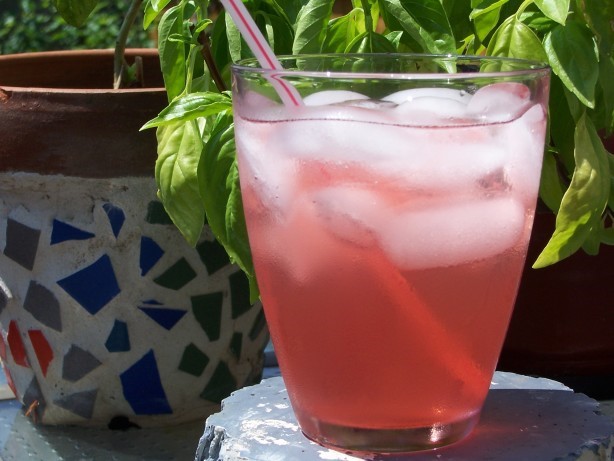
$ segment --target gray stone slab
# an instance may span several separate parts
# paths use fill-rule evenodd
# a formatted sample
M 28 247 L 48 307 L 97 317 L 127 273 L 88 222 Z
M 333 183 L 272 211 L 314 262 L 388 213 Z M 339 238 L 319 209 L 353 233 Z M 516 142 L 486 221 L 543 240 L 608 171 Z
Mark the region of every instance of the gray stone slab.
M 504 461 L 569 461 L 573 460 L 592 461 L 612 460 L 614 445 L 614 421 L 600 414 L 597 402 L 554 381 L 498 372 L 495 376 L 478 426 L 468 438 L 452 446 L 408 456 L 373 456 L 360 458 L 322 447 L 304 437 L 293 415 L 283 381 L 280 377 L 266 379 L 260 384 L 236 392 L 224 401 L 222 411 L 209 417 L 197 450 L 196 461 L 353 461 L 357 460 L 416 461 L 477 461 L 481 460 Z

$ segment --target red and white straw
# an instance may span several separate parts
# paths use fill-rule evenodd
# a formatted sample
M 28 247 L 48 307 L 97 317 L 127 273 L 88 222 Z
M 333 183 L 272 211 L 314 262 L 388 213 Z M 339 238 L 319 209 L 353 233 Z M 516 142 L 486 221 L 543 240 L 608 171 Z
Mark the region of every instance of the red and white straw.
M 283 70 L 282 66 L 255 23 L 249 12 L 241 0 L 220 0 L 228 14 L 230 14 L 237 27 L 241 33 L 244 39 L 263 69 L 279 70 Z M 300 96 L 294 87 L 279 77 L 272 75 L 270 79 L 271 83 L 278 93 L 283 103 L 287 105 L 299 106 L 303 104 Z

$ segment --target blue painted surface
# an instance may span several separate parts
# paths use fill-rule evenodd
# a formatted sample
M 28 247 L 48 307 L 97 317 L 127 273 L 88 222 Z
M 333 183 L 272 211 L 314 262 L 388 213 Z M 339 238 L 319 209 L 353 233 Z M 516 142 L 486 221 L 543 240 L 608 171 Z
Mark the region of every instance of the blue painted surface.
M 52 225 L 52 230 L 50 244 L 53 245 L 67 241 L 78 240 L 86 240 L 95 237 L 95 234 L 78 228 L 72 225 L 54 218 Z
M 117 295 L 120 291 L 111 261 L 108 255 L 103 255 L 96 262 L 65 278 L 58 281 L 57 283 L 84 308 L 91 314 L 94 315 L 99 311 Z
M 172 410 L 166 397 L 160 378 L 155 357 L 153 350 L 150 350 L 138 361 L 120 375 L 124 396 L 131 406 L 135 414 L 143 415 L 166 414 L 171 414 Z

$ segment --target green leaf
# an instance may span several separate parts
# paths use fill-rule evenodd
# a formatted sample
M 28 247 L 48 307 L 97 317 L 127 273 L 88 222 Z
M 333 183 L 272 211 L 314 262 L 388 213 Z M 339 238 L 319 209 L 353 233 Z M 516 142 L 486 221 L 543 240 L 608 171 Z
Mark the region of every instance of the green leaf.
M 351 42 L 358 36 L 365 33 L 365 18 L 364 11 L 359 8 L 355 8 L 346 15 L 336 18 L 330 21 L 327 27 L 326 37 L 322 47 L 322 52 L 335 53 L 341 53 L 345 52 Z
M 147 29 L 151 24 L 160 14 L 168 4 L 171 0 L 147 0 L 144 6 L 143 29 Z
M 547 61 L 547 56 L 540 40 L 530 28 L 523 23 L 514 15 L 506 19 L 496 30 L 488 45 L 486 54 L 494 56 L 503 56 L 524 59 L 528 59 L 545 62 Z
M 614 27 L 612 27 L 612 20 L 614 17 L 614 2 L 611 0 L 592 0 L 588 1 L 577 2 L 577 6 L 584 18 L 586 22 L 594 33 L 602 56 L 611 56 L 614 52 Z
M 84 25 L 87 19 L 98 3 L 98 0 L 52 0 L 57 11 L 68 24 L 78 27 Z
M 549 209 L 554 212 L 558 212 L 565 192 L 565 187 L 561 180 L 559 172 L 557 160 L 553 152 L 547 150 L 544 154 L 539 193 L 540 197 Z
M 158 28 L 160 64 L 164 79 L 169 101 L 173 99 L 183 92 L 186 82 L 186 68 L 185 64 L 187 55 L 184 43 L 174 40 L 168 39 L 175 34 L 183 35 L 183 16 L 184 12 L 180 5 L 178 5 L 167 10 L 161 19 Z
M 509 0 L 483 0 L 472 11 L 469 16 L 469 17 L 474 23 L 475 32 L 479 40 L 483 42 L 490 33 L 498 24 L 502 6 Z
M 599 64 L 592 35 L 588 27 L 576 21 L 569 20 L 565 26 L 558 26 L 545 36 L 544 47 L 548 56 L 550 64 L 554 72 L 571 92 L 585 105 L 590 108 L 595 108 L 595 89 L 599 74 Z
M 299 13 L 295 28 L 295 35 L 292 50 L 293 54 L 310 53 L 317 53 L 321 52 L 326 32 L 326 27 L 331 16 L 334 0 L 309 0 Z
M 236 263 L 246 274 L 250 282 L 251 300 L 257 299 L 258 294 L 242 204 L 238 172 L 236 161 L 236 151 L 234 139 L 234 127 L 230 110 L 219 114 L 214 123 L 198 168 L 200 193 L 203 198 L 208 223 L 217 240 L 224 246 L 232 262 Z
M 192 245 L 196 245 L 201 234 L 205 219 L 205 213 L 199 189 L 197 171 L 201 152 L 203 148 L 203 143 L 196 120 L 184 122 L 178 121 L 157 128 L 158 150 L 158 156 L 155 168 L 155 176 L 158 187 L 158 194 L 167 212 L 176 226 L 188 242 Z
M 556 226 L 554 234 L 534 264 L 533 268 L 541 268 L 555 263 L 569 256 L 582 247 L 589 235 L 596 219 L 600 218 L 607 204 L 610 188 L 610 177 L 607 153 L 592 122 L 585 113 L 578 122 L 575 132 L 576 146 L 575 151 L 576 167 L 570 185 L 563 198 L 556 220 Z
M 544 15 L 562 25 L 565 25 L 568 13 L 569 12 L 570 0 L 535 0 L 535 3 L 540 10 L 544 13 Z
M 369 31 L 359 36 L 351 43 L 350 43 L 346 52 L 351 53 L 392 53 L 396 51 L 395 46 L 385 36 Z
M 382 13 L 387 26 L 392 30 L 403 30 L 420 46 L 424 52 L 439 54 L 456 53 L 456 42 L 445 10 L 439 0 L 381 0 Z
M 173 101 L 165 108 L 162 110 L 158 116 L 145 124 L 142 129 L 146 129 L 163 125 L 178 121 L 185 121 L 192 120 L 199 117 L 206 117 L 217 114 L 232 107 L 232 101 L 228 93 L 198 92 L 188 94 Z

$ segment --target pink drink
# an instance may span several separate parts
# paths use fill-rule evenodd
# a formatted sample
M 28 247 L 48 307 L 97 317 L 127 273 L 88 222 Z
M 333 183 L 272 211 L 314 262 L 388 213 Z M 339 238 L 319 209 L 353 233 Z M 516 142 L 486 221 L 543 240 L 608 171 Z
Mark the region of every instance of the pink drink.
M 464 437 L 477 422 L 506 332 L 526 252 L 538 187 L 546 121 L 544 106 L 530 100 L 529 88 L 516 82 L 486 86 L 473 96 L 451 89 L 420 89 L 396 93 L 377 103 L 348 92 L 320 92 L 307 97 L 303 108 L 276 106 L 251 91 L 235 99 L 236 138 L 243 198 L 254 262 L 267 319 L 288 392 L 301 428 L 308 436 L 325 445 L 370 451 L 407 451 L 439 446 Z

